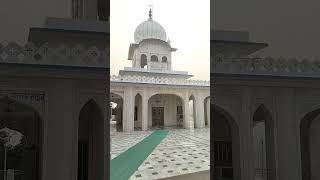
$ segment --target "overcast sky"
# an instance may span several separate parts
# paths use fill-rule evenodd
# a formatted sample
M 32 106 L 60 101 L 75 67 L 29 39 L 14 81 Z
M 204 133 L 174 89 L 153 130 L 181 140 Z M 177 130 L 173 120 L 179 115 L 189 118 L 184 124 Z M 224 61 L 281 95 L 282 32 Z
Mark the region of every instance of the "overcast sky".
M 237 1 L 233 0 L 213 0 L 211 3 L 211 25 L 216 29 L 239 30 L 245 30 L 250 32 L 251 41 L 264 42 L 268 43 L 269 47 L 259 53 L 264 56 L 270 56 L 277 57 L 282 56 L 290 58 L 295 57 L 300 59 L 305 58 L 309 58 L 320 57 L 320 4 L 320 0 L 310 0 L 306 1 L 298 0 L 241 0 Z
M 167 35 L 171 41 L 171 46 L 178 49 L 177 51 L 172 53 L 172 66 L 173 70 L 184 71 L 189 71 L 189 74 L 193 74 L 195 79 L 210 80 L 210 41 L 210 0 L 190 0 L 186 1 L 182 0 L 111 0 L 111 8 L 110 20 L 111 24 L 110 28 L 111 42 L 110 57 L 111 75 L 117 75 L 119 70 L 131 66 L 131 61 L 127 60 L 129 47 L 130 43 L 134 43 L 134 33 L 135 29 L 139 24 L 148 19 L 149 4 L 153 4 L 153 19 L 159 23 L 165 28 Z

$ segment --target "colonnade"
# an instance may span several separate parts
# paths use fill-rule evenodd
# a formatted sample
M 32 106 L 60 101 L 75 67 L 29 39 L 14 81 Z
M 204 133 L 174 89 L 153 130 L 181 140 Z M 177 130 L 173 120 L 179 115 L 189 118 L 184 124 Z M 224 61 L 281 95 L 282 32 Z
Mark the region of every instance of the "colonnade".
M 150 116 L 148 116 L 148 110 L 149 102 L 150 98 L 154 96 L 159 94 L 170 95 L 174 95 L 180 98 L 182 103 L 183 111 L 183 127 L 187 129 L 198 128 L 204 128 L 205 126 L 210 124 L 209 115 L 209 110 L 205 111 L 205 107 L 209 108 L 209 106 L 204 104 L 208 104 L 209 99 L 209 91 L 190 91 L 189 89 L 185 89 L 180 91 L 174 90 L 167 90 L 162 89 L 161 91 L 155 91 L 147 89 L 137 90 L 133 87 L 128 87 L 123 90 L 118 92 L 110 90 L 112 91 L 110 92 L 116 94 L 122 98 L 123 105 L 122 116 L 122 126 L 124 132 L 129 132 L 134 131 L 134 124 L 135 98 L 137 94 L 140 94 L 142 99 L 141 108 L 141 130 L 146 131 L 150 125 L 148 124 Z M 195 97 L 195 121 L 194 123 L 190 116 L 189 103 L 189 99 L 191 95 Z M 206 116 L 205 112 L 208 112 Z M 207 124 L 205 121 L 207 118 Z

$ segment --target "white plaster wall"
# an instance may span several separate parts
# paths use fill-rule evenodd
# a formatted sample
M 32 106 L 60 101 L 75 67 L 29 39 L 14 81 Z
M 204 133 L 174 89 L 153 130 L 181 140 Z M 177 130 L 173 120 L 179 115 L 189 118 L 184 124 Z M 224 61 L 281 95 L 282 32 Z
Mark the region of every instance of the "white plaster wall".
M 167 100 L 165 106 L 165 120 L 164 122 L 165 126 L 176 126 L 177 124 L 177 106 L 180 105 L 181 105 L 181 100 L 177 97 L 172 95 L 170 98 L 168 95 Z
M 15 41 L 19 43 L 24 44 L 27 40 L 30 27 L 41 27 L 44 23 L 46 17 L 71 18 L 72 14 L 71 0 L 2 0 L 0 7 L 0 20 L 1 24 L 0 37 L 1 42 Z

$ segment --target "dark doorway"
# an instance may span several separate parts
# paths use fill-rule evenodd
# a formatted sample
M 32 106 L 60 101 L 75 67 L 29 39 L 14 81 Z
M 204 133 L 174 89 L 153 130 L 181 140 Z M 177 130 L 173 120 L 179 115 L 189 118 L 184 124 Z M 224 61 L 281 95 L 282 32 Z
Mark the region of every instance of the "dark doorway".
M 112 110 L 112 120 L 115 121 L 116 121 L 116 131 L 120 132 L 123 131 L 123 101 L 122 97 L 116 94 L 111 92 L 110 95 L 110 101 L 118 105 L 113 109 Z
M 215 179 L 219 180 L 232 179 L 233 179 L 233 171 L 232 150 L 232 138 L 231 129 L 224 116 L 220 114 L 217 113 L 213 115 L 215 119 L 214 126 L 214 159 L 214 171 Z
M 211 104 L 210 106 L 213 117 L 212 121 L 213 129 L 213 140 L 214 152 L 213 156 L 214 160 L 214 180 L 230 180 L 237 179 L 242 176 L 240 176 L 240 148 L 238 127 L 236 123 L 232 117 L 225 111 L 221 108 Z
M 162 107 L 152 107 L 152 125 L 153 127 L 162 128 L 164 127 L 164 108 Z
M 79 141 L 78 148 L 78 180 L 88 180 L 88 143 L 85 141 Z
M 98 180 L 103 179 L 104 171 L 104 126 L 104 119 L 98 105 L 93 100 L 89 100 L 83 107 L 80 112 L 79 122 L 78 137 L 78 180 Z
M 275 149 L 274 140 L 274 127 L 272 118 L 271 114 L 267 108 L 262 104 L 257 109 L 253 115 L 253 138 L 254 154 L 253 154 L 255 162 L 255 179 L 265 179 L 272 180 L 276 179 Z
M 24 135 L 21 145 L 18 145 L 15 149 L 7 151 L 7 169 L 14 169 L 16 174 L 21 174 L 19 178 L 36 180 L 40 180 L 41 174 L 40 164 L 41 162 L 41 120 L 39 115 L 33 108 L 29 106 L 15 101 L 7 97 L 0 99 L 0 129 L 6 127 L 13 130 L 20 132 Z M 4 158 L 3 156 L 4 152 L 4 148 L 2 143 L 0 149 L 0 169 L 4 169 Z

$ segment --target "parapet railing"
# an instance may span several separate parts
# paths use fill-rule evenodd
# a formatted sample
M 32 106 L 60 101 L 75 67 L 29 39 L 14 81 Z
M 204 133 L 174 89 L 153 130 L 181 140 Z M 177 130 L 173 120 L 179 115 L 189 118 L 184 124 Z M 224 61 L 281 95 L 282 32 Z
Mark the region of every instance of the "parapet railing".
M 229 58 L 231 59 L 224 58 L 220 58 L 216 57 L 212 62 L 212 67 L 211 72 L 215 73 L 234 74 L 262 75 L 281 76 L 285 76 L 308 77 L 320 77 L 320 60 L 309 60 L 305 59 L 301 60 L 293 59 L 286 59 L 281 57 L 277 59 L 271 57 L 263 58 L 258 57 L 254 58 Z
M 200 80 L 193 80 L 185 79 L 173 78 L 159 77 L 139 76 L 131 76 L 123 75 L 117 76 L 113 75 L 110 80 L 112 81 L 110 82 L 127 83 L 140 83 L 153 84 L 172 85 L 176 85 L 195 86 L 200 86 L 209 87 L 210 85 L 210 81 Z
M 5 45 L 0 44 L 0 63 L 30 64 L 47 65 L 75 66 L 86 67 L 96 67 L 109 68 L 109 49 L 100 49 L 96 47 L 85 47 L 79 44 L 72 46 L 68 46 L 64 44 L 53 46 L 48 44 L 44 44 L 40 46 L 36 46 L 36 45 L 30 42 L 22 46 L 14 42 L 11 42 Z

